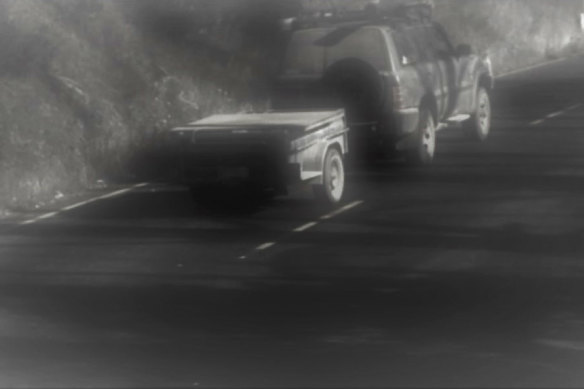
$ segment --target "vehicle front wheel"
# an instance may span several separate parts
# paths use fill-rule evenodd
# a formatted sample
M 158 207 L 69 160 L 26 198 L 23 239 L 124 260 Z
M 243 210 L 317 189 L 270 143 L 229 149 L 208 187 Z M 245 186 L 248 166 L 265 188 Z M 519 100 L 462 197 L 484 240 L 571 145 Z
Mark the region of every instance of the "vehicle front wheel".
M 343 160 L 339 151 L 334 148 L 329 148 L 326 153 L 324 162 L 322 175 L 323 181 L 323 185 L 316 185 L 313 187 L 315 195 L 317 199 L 329 205 L 335 205 L 341 202 L 344 191 L 345 181 L 345 174 Z
M 491 122 L 491 107 L 489 94 L 484 87 L 479 87 L 477 94 L 477 104 L 475 113 L 471 117 L 465 124 L 465 129 L 470 136 L 480 141 L 484 141 L 489 135 Z
M 436 130 L 432 113 L 426 108 L 422 108 L 420 111 L 415 143 L 413 148 L 406 153 L 406 159 L 409 165 L 422 166 L 430 165 L 433 161 L 436 145 Z

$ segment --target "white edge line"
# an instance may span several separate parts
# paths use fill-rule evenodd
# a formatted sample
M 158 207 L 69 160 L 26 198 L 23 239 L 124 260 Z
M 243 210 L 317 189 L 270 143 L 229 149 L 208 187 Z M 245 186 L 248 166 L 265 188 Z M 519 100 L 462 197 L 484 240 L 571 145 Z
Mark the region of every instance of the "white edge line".
M 36 217 L 37 220 L 40 220 L 50 218 L 55 216 L 60 213 L 58 212 L 60 211 L 53 211 L 55 212 L 50 212 Z
M 293 232 L 302 232 L 307 230 L 317 225 L 318 223 L 319 222 L 311 221 L 313 222 L 309 222 L 301 226 L 294 229 Z
M 559 59 L 558 59 L 533 65 L 527 67 L 514 70 L 498 75 L 495 76 L 495 79 L 499 79 L 507 77 L 513 75 L 525 72 L 550 65 L 568 60 L 570 58 L 561 58 Z
M 76 203 L 63 208 L 62 207 L 62 211 L 68 211 L 82 206 L 86 204 L 90 203 L 90 201 L 85 201 L 77 203 Z
M 135 188 L 131 187 L 133 188 L 128 188 L 119 190 L 100 196 L 94 200 L 100 200 L 112 198 L 126 193 L 130 191 Z
M 40 220 L 51 218 L 57 215 L 62 212 L 71 210 L 97 201 L 114 197 L 118 196 L 131 191 L 138 188 L 148 185 L 149 184 L 145 182 L 143 183 L 136 184 L 128 188 L 123 189 L 119 190 L 103 195 L 99 196 L 80 202 L 64 207 L 57 211 L 50 212 L 22 222 L 18 223 L 20 225 L 25 225 L 32 224 Z
M 530 126 L 535 126 L 540 124 L 544 122 L 546 120 L 542 119 L 538 119 L 538 120 L 533 121 L 528 124 Z

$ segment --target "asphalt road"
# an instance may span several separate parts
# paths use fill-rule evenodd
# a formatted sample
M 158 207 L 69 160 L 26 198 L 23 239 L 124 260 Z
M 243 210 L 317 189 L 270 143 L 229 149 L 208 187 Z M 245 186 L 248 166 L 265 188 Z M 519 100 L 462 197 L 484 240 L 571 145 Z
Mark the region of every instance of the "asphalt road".
M 440 133 L 435 167 L 425 170 L 406 168 L 393 162 L 351 172 L 347 207 L 334 215 L 317 208 L 302 189 L 247 213 L 207 211 L 194 207 L 184 188 L 150 184 L 63 211 L 64 204 L 0 224 L 0 387 L 317 387 L 584 386 L 584 110 L 584 96 L 584 58 L 580 57 L 499 79 L 493 99 L 495 114 L 491 139 L 479 145 L 455 130 Z M 92 193 L 88 197 L 111 193 L 112 188 Z

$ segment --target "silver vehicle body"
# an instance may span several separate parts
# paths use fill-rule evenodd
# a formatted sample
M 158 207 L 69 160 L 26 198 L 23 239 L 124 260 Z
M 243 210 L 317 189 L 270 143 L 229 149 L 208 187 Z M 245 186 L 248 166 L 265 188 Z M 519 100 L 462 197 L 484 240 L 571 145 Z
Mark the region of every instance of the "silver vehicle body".
M 450 124 L 464 122 L 475 112 L 477 91 L 480 85 L 489 91 L 493 88 L 493 75 L 489 60 L 472 53 L 470 47 L 463 45 L 453 48 L 445 32 L 439 24 L 427 21 L 420 23 L 344 23 L 318 27 L 299 29 L 292 34 L 273 101 L 274 108 L 300 109 L 305 106 L 318 107 L 344 106 L 353 136 L 403 148 L 407 146 L 408 136 L 416 132 L 421 106 L 430 110 L 439 129 L 446 128 Z M 368 101 L 359 100 L 358 93 L 353 92 L 354 99 L 350 102 L 335 100 L 325 90 L 331 86 L 326 84 L 327 72 L 344 62 L 359 65 L 371 73 L 369 85 L 363 88 L 375 89 Z M 366 108 L 360 112 L 360 103 Z M 345 74 L 355 70 L 349 69 Z

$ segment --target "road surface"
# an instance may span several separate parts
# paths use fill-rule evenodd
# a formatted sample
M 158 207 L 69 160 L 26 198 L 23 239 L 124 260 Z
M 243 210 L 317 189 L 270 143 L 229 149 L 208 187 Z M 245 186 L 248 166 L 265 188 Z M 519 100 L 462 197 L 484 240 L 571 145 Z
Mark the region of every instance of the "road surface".
M 366 169 L 355 168 L 348 178 L 349 192 L 346 207 L 332 214 L 317 208 L 302 189 L 247 213 L 206 211 L 193 206 L 188 192 L 181 187 L 147 184 L 111 194 L 117 187 L 88 194 L 102 198 L 63 210 L 67 204 L 1 222 L 0 229 L 0 387 L 54 388 L 59 387 L 329 387 L 584 386 L 584 75 L 584 58 L 577 57 L 499 79 L 494 97 L 494 123 L 491 137 L 483 145 L 466 138 L 457 130 L 439 133 L 436 163 L 431 169 L 413 169 L 390 163 Z

